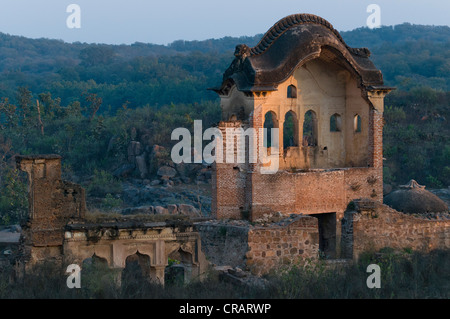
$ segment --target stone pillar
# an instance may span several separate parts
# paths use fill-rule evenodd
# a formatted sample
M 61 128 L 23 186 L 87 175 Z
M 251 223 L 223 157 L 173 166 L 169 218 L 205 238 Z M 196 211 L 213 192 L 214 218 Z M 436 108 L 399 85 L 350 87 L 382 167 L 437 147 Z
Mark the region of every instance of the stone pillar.
M 192 264 L 184 264 L 184 283 L 187 284 L 189 283 L 192 277 L 192 268 L 193 268 Z
M 381 202 L 383 201 L 383 158 L 383 127 L 384 121 L 383 117 L 384 105 L 384 98 L 386 94 L 390 92 L 391 88 L 383 87 L 381 88 L 372 90 L 367 93 L 370 103 L 371 101 L 372 106 L 369 112 L 369 139 L 368 162 L 368 166 L 374 168 L 374 175 L 380 181 L 373 186 L 373 194 L 380 194 L 378 201 Z
M 297 132 L 298 146 L 300 150 L 302 146 L 303 148 L 303 130 L 304 114 L 299 110 L 298 118 L 297 123 Z
M 279 136 L 279 151 L 280 159 L 283 158 L 284 158 L 284 118 L 278 120 Z
M 388 93 L 385 91 L 377 90 L 368 92 L 369 99 L 373 106 L 369 112 L 369 161 L 368 165 L 375 168 L 383 168 L 383 142 L 382 138 L 383 130 L 383 122 L 384 100 L 384 96 Z
M 152 260 L 152 265 L 150 268 L 150 280 L 159 284 L 164 285 L 165 269 L 168 263 L 167 257 L 165 254 L 165 241 L 163 240 L 158 240 L 155 245 L 154 260 Z
M 114 283 L 117 288 L 120 288 L 122 284 L 122 273 L 124 269 L 122 268 L 115 268 L 114 270 L 113 277 Z
M 165 268 L 165 266 L 163 265 L 157 265 L 159 266 L 155 266 L 151 267 L 150 276 L 150 280 L 153 282 L 161 285 L 164 286 Z

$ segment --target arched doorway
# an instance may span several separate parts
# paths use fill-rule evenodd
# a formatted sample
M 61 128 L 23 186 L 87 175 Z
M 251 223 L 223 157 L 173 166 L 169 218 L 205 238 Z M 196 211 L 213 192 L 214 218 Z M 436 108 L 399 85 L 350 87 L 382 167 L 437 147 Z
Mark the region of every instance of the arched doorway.
M 134 254 L 127 257 L 125 261 L 125 267 L 122 272 L 121 283 L 123 288 L 131 293 L 133 293 L 139 289 L 141 289 L 143 284 L 149 283 L 151 281 L 152 277 L 150 265 L 150 256 L 141 254 L 139 251 Z
M 110 268 L 106 259 L 98 256 L 95 253 L 93 256 L 83 260 L 81 266 L 81 284 L 82 288 L 88 290 L 96 298 L 108 298 L 110 295 L 115 293 L 120 286 L 120 273 L 115 269 Z
M 165 285 L 182 285 L 189 282 L 192 278 L 192 274 L 195 270 L 197 266 L 193 264 L 193 259 L 192 254 L 183 250 L 180 248 L 168 255 L 168 265 L 165 270 Z

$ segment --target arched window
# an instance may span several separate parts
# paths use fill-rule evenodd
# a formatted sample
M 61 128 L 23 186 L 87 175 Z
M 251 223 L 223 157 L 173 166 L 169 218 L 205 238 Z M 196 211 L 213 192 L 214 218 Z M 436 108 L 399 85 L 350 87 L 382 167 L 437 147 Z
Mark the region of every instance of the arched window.
M 297 88 L 293 85 L 289 85 L 287 89 L 287 97 L 290 98 L 297 98 Z
M 303 125 L 303 138 L 302 145 L 305 146 L 316 146 L 318 142 L 317 143 L 318 139 L 317 133 L 318 135 L 317 122 L 317 117 L 315 112 L 311 110 L 310 110 L 305 113 L 305 115 Z
M 354 132 L 358 133 L 361 132 L 361 118 L 357 113 L 354 117 Z
M 335 113 L 330 118 L 330 132 L 340 132 L 342 129 L 342 124 L 341 117 L 339 114 Z
M 270 111 L 265 114 L 264 128 L 267 129 L 267 133 L 264 136 L 264 138 L 263 143 L 264 147 L 271 147 L 271 129 L 276 128 L 278 128 L 278 122 L 277 117 L 275 113 L 271 111 Z
M 283 128 L 283 148 L 285 149 L 289 147 L 296 146 L 298 146 L 298 120 L 296 114 L 292 111 L 290 111 L 286 113 Z

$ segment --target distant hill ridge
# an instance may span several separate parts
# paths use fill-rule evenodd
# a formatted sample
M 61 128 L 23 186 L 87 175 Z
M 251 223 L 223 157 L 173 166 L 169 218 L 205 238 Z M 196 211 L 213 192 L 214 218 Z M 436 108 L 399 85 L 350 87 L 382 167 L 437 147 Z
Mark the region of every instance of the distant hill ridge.
M 54 96 L 58 96 L 67 103 L 78 97 L 83 90 L 99 94 L 114 110 L 126 101 L 136 106 L 148 104 L 189 103 L 205 100 L 215 99 L 215 95 L 205 91 L 206 87 L 215 85 L 221 78 L 223 72 L 231 62 L 235 45 L 243 43 L 252 46 L 256 45 L 262 35 L 191 41 L 178 40 L 166 45 L 148 44 L 139 42 L 129 45 L 117 45 L 76 43 L 67 43 L 60 40 L 43 39 L 32 39 L 0 33 L 0 97 L 8 97 L 13 99 L 18 87 L 26 86 L 35 94 L 48 91 Z M 407 90 L 419 86 L 426 86 L 445 91 L 450 91 L 450 26 L 413 25 L 406 23 L 394 26 L 384 26 L 378 29 L 360 28 L 350 31 L 340 32 L 343 38 L 350 47 L 367 47 L 372 53 L 371 57 L 377 67 L 382 70 L 386 84 L 395 86 L 402 90 Z M 116 94 L 118 89 L 122 90 L 122 98 Z M 136 94 L 128 91 L 132 88 Z M 188 92 L 196 89 L 200 92 Z M 147 93 L 140 94 L 141 89 Z M 178 97 L 173 97 L 175 91 Z
M 250 46 L 254 46 L 262 37 L 263 33 L 252 36 L 233 37 L 229 36 L 217 39 L 195 40 L 188 41 L 182 40 L 177 40 L 167 45 L 161 45 L 149 43 L 136 42 L 132 44 L 121 44 L 85 43 L 77 42 L 69 43 L 62 40 L 44 38 L 34 39 L 21 36 L 11 35 L 0 32 L 0 48 L 8 48 L 14 50 L 36 48 L 41 48 L 45 44 L 49 49 L 39 51 L 40 55 L 52 55 L 52 49 L 64 49 L 59 54 L 71 57 L 76 58 L 80 51 L 89 46 L 95 45 L 108 46 L 115 49 L 120 53 L 127 53 L 134 52 L 131 57 L 151 55 L 156 54 L 161 55 L 182 52 L 199 51 L 204 53 L 211 52 L 224 52 L 234 49 L 237 44 L 244 43 Z M 450 40 L 450 26 L 416 25 L 405 23 L 394 26 L 385 26 L 375 29 L 370 29 L 366 27 L 357 28 L 351 31 L 342 31 L 340 33 L 348 45 L 352 47 L 375 47 L 385 43 L 394 43 L 423 40 L 439 43 L 448 43 Z M 3 51 L 1 57 L 5 57 Z

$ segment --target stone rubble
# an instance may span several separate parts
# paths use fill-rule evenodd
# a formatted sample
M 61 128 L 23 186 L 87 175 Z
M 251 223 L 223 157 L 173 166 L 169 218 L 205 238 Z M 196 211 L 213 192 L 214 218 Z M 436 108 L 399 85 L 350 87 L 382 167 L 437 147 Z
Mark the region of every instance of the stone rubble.
M 251 272 L 242 270 L 240 267 L 222 266 L 213 266 L 213 270 L 219 273 L 219 278 L 223 281 L 231 283 L 237 285 L 242 286 L 259 287 L 263 288 L 268 284 L 267 280 L 261 277 L 252 274 Z

